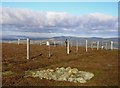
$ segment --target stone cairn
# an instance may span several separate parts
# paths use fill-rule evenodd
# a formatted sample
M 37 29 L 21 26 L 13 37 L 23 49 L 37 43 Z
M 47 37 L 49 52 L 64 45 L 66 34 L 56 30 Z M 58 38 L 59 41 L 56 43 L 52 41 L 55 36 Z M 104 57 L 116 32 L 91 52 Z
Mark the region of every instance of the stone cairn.
M 47 79 L 51 80 L 52 78 L 52 80 L 61 81 L 66 81 L 78 83 L 86 83 L 88 79 L 89 81 L 93 76 L 94 78 L 94 74 L 89 72 L 81 71 L 80 72 L 77 68 L 73 68 L 73 70 L 71 67 L 67 67 L 67 68 L 62 67 L 60 68 L 56 68 L 55 70 L 51 69 L 36 71 L 32 72 L 32 77 L 39 77 L 41 79 Z

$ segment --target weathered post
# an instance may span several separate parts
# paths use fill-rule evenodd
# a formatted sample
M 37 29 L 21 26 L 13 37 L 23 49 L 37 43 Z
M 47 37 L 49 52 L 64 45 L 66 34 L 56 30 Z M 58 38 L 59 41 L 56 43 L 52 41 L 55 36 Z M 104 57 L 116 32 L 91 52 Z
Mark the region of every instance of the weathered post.
M 78 51 L 78 40 L 76 40 L 76 54 Z
M 102 49 L 105 47 L 102 45 L 101 48 Z
M 87 39 L 86 42 L 86 53 L 88 51 L 87 48 Z
M 97 43 L 97 50 L 99 50 L 99 40 Z
M 67 54 L 69 54 L 69 40 L 67 40 Z
M 30 59 L 30 40 L 31 39 L 27 38 L 27 59 Z
M 50 49 L 50 44 L 48 40 L 46 43 L 46 44 L 48 47 L 48 55 L 50 58 L 51 54 Z
M 51 55 L 50 48 L 50 44 L 49 47 L 49 58 Z
M 54 42 L 54 48 L 56 45 L 55 40 Z
M 111 41 L 111 50 L 113 50 L 113 41 Z
M 20 43 L 20 39 L 18 39 L 18 46 Z

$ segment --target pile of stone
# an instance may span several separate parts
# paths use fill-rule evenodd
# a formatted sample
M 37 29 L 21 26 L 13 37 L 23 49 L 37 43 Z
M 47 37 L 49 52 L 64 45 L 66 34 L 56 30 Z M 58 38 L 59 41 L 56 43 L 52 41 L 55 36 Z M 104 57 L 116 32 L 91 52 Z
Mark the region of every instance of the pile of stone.
M 71 67 L 67 67 L 67 68 L 62 67 L 60 68 L 56 68 L 55 70 L 51 69 L 43 70 L 32 72 L 32 77 L 39 77 L 40 79 L 44 79 L 42 78 L 51 80 L 52 79 L 58 81 L 66 81 L 73 82 L 78 83 L 76 82 L 82 83 L 86 83 L 88 79 L 89 80 L 95 75 L 92 73 L 83 71 L 79 71 L 77 68 L 73 68 L 73 70 Z

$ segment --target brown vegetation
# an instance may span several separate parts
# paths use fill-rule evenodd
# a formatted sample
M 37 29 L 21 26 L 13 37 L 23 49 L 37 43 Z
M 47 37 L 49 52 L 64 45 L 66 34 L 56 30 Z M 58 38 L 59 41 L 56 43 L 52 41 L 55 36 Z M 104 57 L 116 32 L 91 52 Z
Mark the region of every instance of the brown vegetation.
M 66 54 L 66 48 L 63 46 L 59 46 L 55 47 L 53 46 L 52 45 L 51 50 L 52 55 L 49 59 L 48 54 L 48 47 L 46 46 L 34 45 L 30 45 L 31 47 L 30 54 L 31 52 L 31 59 L 27 60 L 26 57 L 26 45 L 22 44 L 19 45 L 15 44 L 4 44 L 6 43 L 2 44 L 2 67 L 3 77 L 2 82 L 3 80 L 3 86 L 11 85 L 20 86 L 113 86 L 118 85 L 118 51 L 116 50 L 110 51 L 112 50 L 98 50 L 98 52 L 95 48 L 94 50 L 88 49 L 88 50 L 87 54 L 84 47 L 79 47 L 78 53 L 76 53 L 75 48 L 76 47 L 71 47 L 70 49 L 71 51 L 69 55 Z M 38 79 L 40 78 L 25 77 L 25 71 L 31 70 L 42 69 L 52 68 L 53 69 L 57 67 L 61 67 L 62 66 L 67 67 L 69 66 L 73 68 L 74 67 L 75 67 L 82 71 L 86 71 L 94 73 L 95 76 L 85 84 L 78 83 L 74 83 L 61 81 L 62 82 L 52 80 Z

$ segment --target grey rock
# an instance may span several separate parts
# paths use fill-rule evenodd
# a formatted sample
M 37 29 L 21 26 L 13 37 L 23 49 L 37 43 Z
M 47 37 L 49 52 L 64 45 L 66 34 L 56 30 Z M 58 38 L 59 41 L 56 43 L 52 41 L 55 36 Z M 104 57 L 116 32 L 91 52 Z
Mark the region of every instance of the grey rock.
M 76 73 L 74 74 L 78 73 L 78 69 L 77 68 L 73 68 L 72 71 L 72 73 Z
M 81 83 L 86 83 L 88 79 L 89 81 L 93 76 L 94 78 L 94 74 L 89 72 L 81 71 L 80 71 L 76 68 L 71 69 L 73 68 L 69 67 L 66 68 L 62 67 L 60 67 L 62 68 L 57 68 L 54 70 L 52 69 L 42 70 L 34 72 L 33 72 L 31 76 L 34 77 L 39 77 L 40 79 L 44 79 L 43 78 L 51 80 L 51 79 L 59 81 L 66 81 L 73 82 L 78 83 L 76 82 Z
M 82 83 L 86 83 L 86 80 L 81 77 L 82 78 L 76 78 L 76 81 Z

